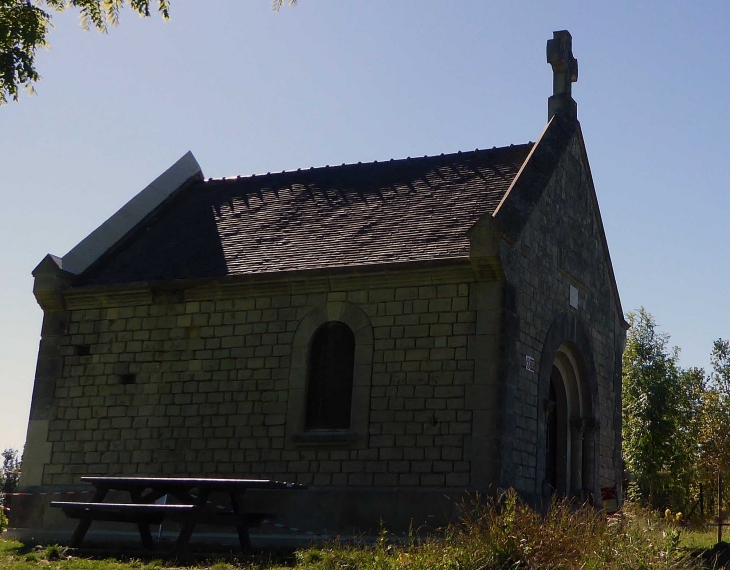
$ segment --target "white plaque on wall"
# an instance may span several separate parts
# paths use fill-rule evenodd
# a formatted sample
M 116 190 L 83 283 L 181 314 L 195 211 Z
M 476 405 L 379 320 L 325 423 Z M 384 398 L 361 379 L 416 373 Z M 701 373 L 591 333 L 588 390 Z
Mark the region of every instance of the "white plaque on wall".
M 578 307 L 578 294 L 579 292 L 577 288 L 572 285 L 570 285 L 569 292 L 569 302 L 571 307 L 577 309 Z

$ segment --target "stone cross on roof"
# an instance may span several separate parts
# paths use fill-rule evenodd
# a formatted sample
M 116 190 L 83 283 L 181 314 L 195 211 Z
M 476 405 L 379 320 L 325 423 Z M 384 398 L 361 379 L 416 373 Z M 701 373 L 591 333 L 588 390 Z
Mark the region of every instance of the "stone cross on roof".
M 547 61 L 553 68 L 553 94 L 549 99 L 549 120 L 556 112 L 561 111 L 576 119 L 577 111 L 575 102 L 572 98 L 572 83 L 578 80 L 578 63 L 572 52 L 572 35 L 566 30 L 553 32 L 553 39 L 547 41 Z

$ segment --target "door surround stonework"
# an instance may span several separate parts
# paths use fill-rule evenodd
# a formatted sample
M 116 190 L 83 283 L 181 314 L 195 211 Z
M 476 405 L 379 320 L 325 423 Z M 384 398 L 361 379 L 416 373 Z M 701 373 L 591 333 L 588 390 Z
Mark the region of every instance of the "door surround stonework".
M 600 423 L 598 413 L 600 409 L 596 371 L 591 344 L 584 325 L 578 317 L 569 313 L 561 313 L 553 320 L 543 345 L 538 378 L 538 401 L 545 405 L 538 406 L 537 431 L 537 466 L 536 493 L 545 500 L 550 500 L 550 491 L 545 485 L 546 463 L 546 446 L 549 393 L 554 368 L 557 373 L 557 377 L 562 380 L 562 386 L 556 387 L 563 390 L 565 402 L 561 426 L 562 454 L 559 460 L 565 464 L 558 471 L 561 478 L 557 486 L 559 494 L 600 503 L 598 488 L 598 468 Z

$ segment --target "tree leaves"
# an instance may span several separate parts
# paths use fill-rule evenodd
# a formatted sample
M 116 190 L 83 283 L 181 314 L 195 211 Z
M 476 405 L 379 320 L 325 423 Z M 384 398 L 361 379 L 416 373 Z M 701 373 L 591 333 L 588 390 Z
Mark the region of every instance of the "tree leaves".
M 48 45 L 46 37 L 51 25 L 51 15 L 47 10 L 61 12 L 70 7 L 79 9 L 82 27 L 87 30 L 93 28 L 103 33 L 107 32 L 109 26 L 117 26 L 120 20 L 120 13 L 127 3 L 127 0 L 36 0 L 36 5 L 27 0 L 0 0 L 0 105 L 7 103 L 8 99 L 17 100 L 20 87 L 33 91 L 32 84 L 41 78 L 35 67 L 35 55 L 37 50 Z M 128 5 L 142 17 L 150 17 L 150 0 L 130 0 Z M 168 19 L 170 14 L 169 0 L 155 0 L 156 9 L 164 19 Z
M 18 456 L 17 450 L 11 449 L 5 449 L 0 455 L 3 458 L 2 467 L 0 467 L 0 514 L 3 515 L 3 507 L 7 507 L 8 503 L 8 493 L 11 493 L 18 487 L 21 470 L 21 462 Z M 0 530 L 2 532 L 3 517 L 0 515 Z
M 711 484 L 715 477 L 718 470 L 730 475 L 730 342 L 720 339 L 714 342 L 711 357 L 712 371 L 706 381 L 702 405 L 698 414 L 700 424 L 698 438 L 698 443 L 701 453 L 701 476 L 704 481 Z
M 46 36 L 50 20 L 50 15 L 42 9 L 23 0 L 0 0 L 0 104 L 4 104 L 10 99 L 17 100 L 20 86 L 27 85 L 40 79 L 34 64 L 34 58 L 36 50 L 47 45 Z
M 284 2 L 284 0 L 272 0 L 272 9 L 276 12 L 278 12 L 281 7 L 283 6 Z M 289 6 L 294 6 L 297 4 L 297 0 L 289 0 Z
M 678 348 L 668 349 L 669 336 L 658 332 L 656 323 L 651 315 L 642 308 L 628 315 L 629 329 L 623 360 L 623 451 L 627 465 L 636 477 L 641 495 L 655 504 L 671 502 L 673 507 L 682 501 L 689 481 L 693 478 L 698 452 L 696 443 L 698 427 L 696 420 L 704 389 L 704 372 L 700 369 L 681 370 L 678 366 Z
M 623 360 L 623 453 L 628 467 L 636 478 L 639 495 L 657 507 L 670 507 L 674 510 L 685 510 L 693 493 L 701 482 L 711 489 L 718 470 L 730 476 L 730 342 L 722 339 L 714 342 L 711 357 L 712 371 L 708 376 L 702 368 L 681 369 L 678 365 L 678 348 L 668 350 L 669 336 L 658 332 L 653 317 L 642 308 L 627 317 L 630 325 Z
M 156 6 L 156 10 L 164 20 L 170 19 L 170 0 L 98 0 L 35 0 L 35 5 L 29 0 L 0 0 L 0 106 L 10 99 L 18 101 L 19 88 L 23 87 L 33 93 L 32 84 L 41 79 L 35 67 L 35 54 L 38 49 L 48 45 L 46 37 L 51 25 L 51 15 L 42 7 L 59 13 L 70 7 L 79 10 L 82 27 L 86 30 L 95 29 L 103 33 L 107 32 L 109 26 L 119 25 L 121 11 L 128 3 L 131 9 L 143 17 L 150 17 L 152 6 Z M 284 5 L 284 0 L 273 0 L 272 7 L 276 13 Z M 289 6 L 295 6 L 298 0 L 289 0 Z

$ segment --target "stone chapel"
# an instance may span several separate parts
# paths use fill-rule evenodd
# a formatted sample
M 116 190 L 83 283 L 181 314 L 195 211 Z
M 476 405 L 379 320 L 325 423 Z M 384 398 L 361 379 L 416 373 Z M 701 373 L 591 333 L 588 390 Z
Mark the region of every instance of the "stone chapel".
M 16 498 L 13 526 L 46 529 L 74 526 L 39 493 L 80 490 L 83 475 L 212 476 L 226 478 L 267 478 L 307 484 L 307 491 L 271 496 L 281 521 L 303 528 L 347 534 L 373 531 L 381 519 L 395 532 L 438 519 L 462 493 L 513 487 L 532 504 L 541 504 L 556 493 L 601 503 L 601 491 L 621 482 L 621 361 L 626 328 L 571 86 L 579 74 L 568 31 L 560 31 L 546 45 L 554 79 L 546 126 L 536 142 L 491 149 L 207 180 L 189 152 L 63 257 L 49 255 L 34 269 L 34 293 L 44 314 L 20 491 L 37 494 Z

